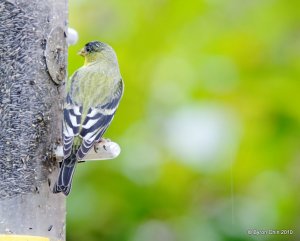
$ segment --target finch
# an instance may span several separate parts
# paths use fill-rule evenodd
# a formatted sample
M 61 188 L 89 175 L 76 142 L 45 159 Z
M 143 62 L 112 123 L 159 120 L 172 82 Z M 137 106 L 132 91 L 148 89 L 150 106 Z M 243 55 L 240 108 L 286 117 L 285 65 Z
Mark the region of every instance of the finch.
M 63 144 L 64 158 L 62 162 L 58 179 L 53 188 L 54 193 L 62 192 L 67 196 L 70 192 L 72 183 L 72 179 L 77 162 L 82 160 L 95 143 L 99 142 L 112 120 L 116 111 L 123 93 L 124 86 L 115 52 L 109 45 L 98 41 L 93 41 L 88 43 L 80 50 L 79 54 L 85 58 L 84 65 L 73 74 L 67 87 L 68 92 L 65 101 L 63 113 L 64 117 L 63 124 Z

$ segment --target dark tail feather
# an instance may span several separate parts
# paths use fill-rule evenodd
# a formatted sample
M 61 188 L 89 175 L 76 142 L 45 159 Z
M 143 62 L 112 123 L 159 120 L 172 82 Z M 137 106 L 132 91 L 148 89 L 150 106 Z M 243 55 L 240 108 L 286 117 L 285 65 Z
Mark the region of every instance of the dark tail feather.
M 57 193 L 62 192 L 67 196 L 69 193 L 71 189 L 72 182 L 72 178 L 74 173 L 76 164 L 77 162 L 75 153 L 71 153 L 71 154 L 67 159 L 63 160 L 60 171 L 58 179 L 53 189 L 53 193 Z

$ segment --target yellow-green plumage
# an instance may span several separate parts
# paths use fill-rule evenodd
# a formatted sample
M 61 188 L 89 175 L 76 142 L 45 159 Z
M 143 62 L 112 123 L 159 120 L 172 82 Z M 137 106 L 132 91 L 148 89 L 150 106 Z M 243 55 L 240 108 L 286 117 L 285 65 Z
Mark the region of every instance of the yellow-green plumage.
M 118 82 L 122 81 L 115 55 L 112 49 L 108 45 L 109 49 L 105 52 L 101 52 L 91 53 L 85 56 L 85 60 L 84 65 L 75 72 L 71 78 L 68 87 L 68 91 L 71 95 L 71 97 L 76 103 L 80 103 L 83 108 L 82 116 L 80 125 L 85 119 L 85 118 L 90 107 L 96 107 L 100 104 L 109 102 L 118 87 Z M 83 139 L 77 135 L 74 139 L 73 147 L 77 147 L 81 145 Z M 81 125 L 80 130 L 81 132 Z
M 64 153 L 65 157 L 62 164 L 60 174 L 57 182 L 53 190 L 55 192 L 62 192 L 67 196 L 71 187 L 71 182 L 74 171 L 74 167 L 78 160 L 82 160 L 95 143 L 99 141 L 112 120 L 123 93 L 123 82 L 120 74 L 116 55 L 112 48 L 106 44 L 96 41 L 88 43 L 79 53 L 85 57 L 84 65 L 75 72 L 71 78 L 67 86 L 68 93 L 64 107 L 64 120 L 63 124 L 64 144 Z

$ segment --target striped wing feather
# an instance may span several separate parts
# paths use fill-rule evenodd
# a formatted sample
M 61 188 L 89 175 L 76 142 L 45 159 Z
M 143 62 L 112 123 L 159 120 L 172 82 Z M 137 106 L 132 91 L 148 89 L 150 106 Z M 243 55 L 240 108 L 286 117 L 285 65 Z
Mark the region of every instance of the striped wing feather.
M 70 156 L 74 139 L 74 137 L 79 135 L 82 139 L 82 143 L 79 148 L 77 152 L 77 156 L 78 160 L 82 160 L 84 157 L 92 147 L 94 143 L 100 141 L 101 138 L 111 122 L 115 113 L 123 93 L 123 82 L 121 79 L 115 91 L 110 100 L 103 104 L 97 105 L 99 106 L 89 108 L 86 116 L 84 120 L 82 120 L 82 116 L 83 110 L 82 106 L 77 105 L 71 98 L 69 94 L 66 99 L 66 104 L 64 110 L 64 122 L 63 126 L 64 132 L 64 157 L 65 159 Z
M 79 149 L 78 148 L 77 156 L 78 160 L 84 159 L 84 157 L 92 147 L 94 143 L 100 141 L 101 138 L 111 122 L 113 118 L 123 93 L 123 84 L 122 79 L 119 83 L 117 88 L 108 102 L 101 104 L 96 107 L 91 107 L 88 112 L 81 126 L 81 130 L 79 134 L 83 141 Z

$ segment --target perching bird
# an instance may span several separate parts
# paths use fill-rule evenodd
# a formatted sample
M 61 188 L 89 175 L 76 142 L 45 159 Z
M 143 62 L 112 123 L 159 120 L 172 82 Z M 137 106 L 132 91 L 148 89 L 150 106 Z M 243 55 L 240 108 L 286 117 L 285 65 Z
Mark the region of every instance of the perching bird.
M 70 82 L 67 87 L 68 92 L 64 106 L 63 137 L 63 145 L 64 157 L 58 179 L 53 189 L 54 193 L 62 192 L 67 196 L 71 190 L 72 179 L 77 162 L 83 159 L 95 143 L 99 142 L 112 120 L 118 106 L 123 93 L 123 81 L 120 73 L 116 55 L 113 49 L 107 44 L 98 41 L 94 41 L 86 44 L 84 48 L 78 53 L 85 58 L 84 65 L 75 72 L 71 78 Z

